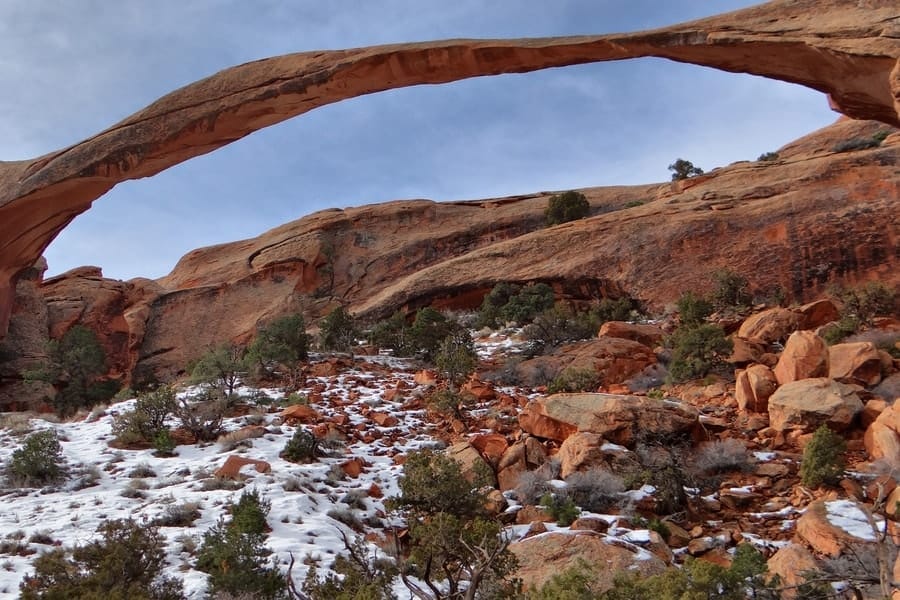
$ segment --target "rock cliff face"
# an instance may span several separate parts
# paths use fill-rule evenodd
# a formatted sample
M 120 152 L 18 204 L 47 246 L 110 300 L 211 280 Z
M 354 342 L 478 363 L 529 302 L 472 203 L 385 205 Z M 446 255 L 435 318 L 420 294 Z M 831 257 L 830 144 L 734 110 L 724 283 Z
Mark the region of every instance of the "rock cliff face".
M 78 321 L 97 331 L 110 356 L 112 373 L 143 380 L 171 377 L 211 344 L 248 340 L 260 323 L 294 310 L 314 319 L 341 303 L 360 316 L 374 318 L 428 304 L 472 309 L 491 286 L 500 280 L 550 282 L 562 298 L 587 299 L 629 293 L 658 308 L 686 289 L 703 290 L 713 269 L 725 266 L 745 274 L 760 295 L 781 287 L 792 300 L 812 300 L 831 283 L 851 284 L 874 279 L 889 283 L 900 283 L 897 213 L 900 206 L 900 134 L 894 133 L 879 148 L 837 153 L 834 145 L 889 129 L 881 123 L 843 120 L 780 149 L 777 161 L 737 163 L 696 178 L 672 183 L 582 190 L 591 202 L 593 217 L 547 229 L 543 222 L 548 193 L 470 202 L 401 201 L 350 209 L 322 211 L 267 232 L 256 238 L 196 250 L 186 255 L 169 275 L 155 282 L 143 278 L 124 282 L 101 278 L 98 268 L 82 268 L 40 283 L 36 270 L 21 287 L 7 346 L 28 345 L 32 362 L 40 350 L 40 331 L 58 336 Z
M 167 95 L 145 109 L 93 137 L 62 150 L 35 159 L 0 163 L 0 300 L 0 337 L 7 333 L 17 278 L 35 263 L 51 240 L 78 214 L 88 209 L 92 202 L 121 181 L 150 176 L 173 165 L 237 140 L 252 132 L 313 109 L 343 99 L 399 87 L 592 62 L 651 56 L 704 65 L 729 71 L 751 73 L 802 84 L 829 94 L 835 108 L 850 116 L 900 125 L 900 25 L 894 0 L 868 0 L 862 4 L 840 0 L 780 0 L 752 8 L 653 31 L 616 35 L 510 40 L 456 40 L 295 54 L 261 60 L 231 68 Z M 312 281 L 315 277 L 307 264 L 302 275 Z

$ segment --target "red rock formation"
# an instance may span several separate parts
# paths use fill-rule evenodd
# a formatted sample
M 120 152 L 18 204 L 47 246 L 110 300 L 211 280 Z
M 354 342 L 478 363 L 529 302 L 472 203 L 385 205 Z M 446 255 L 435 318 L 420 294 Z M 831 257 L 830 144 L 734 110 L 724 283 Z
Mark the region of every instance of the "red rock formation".
M 540 438 L 562 441 L 578 431 L 598 434 L 614 443 L 633 447 L 638 433 L 654 435 L 667 435 L 683 433 L 692 429 L 698 421 L 697 409 L 669 400 L 657 400 L 644 397 L 623 395 L 578 393 L 574 394 L 557 394 L 531 401 L 518 415 L 519 423 L 523 431 Z
M 780 386 L 803 379 L 827 377 L 829 373 L 829 350 L 824 340 L 813 332 L 809 331 L 796 331 L 790 335 L 773 371 Z
M 897 36 L 896 7 L 894 0 L 870 0 L 864 5 L 837 0 L 779 0 L 764 5 L 662 29 L 632 34 L 513 40 L 456 40 L 295 54 L 261 60 L 231 68 L 169 94 L 143 110 L 91 138 L 37 159 L 0 163 L 0 309 L 0 336 L 7 332 L 17 277 L 33 265 L 57 233 L 96 199 L 122 181 L 150 176 L 178 163 L 209 152 L 258 130 L 324 105 L 357 96 L 410 85 L 448 82 L 470 77 L 527 71 L 592 62 L 651 56 L 704 65 L 729 71 L 751 73 L 802 84 L 829 94 L 834 107 L 848 115 L 900 126 L 900 40 Z M 293 263 L 288 268 L 311 286 L 316 280 L 314 263 Z
M 237 479 L 241 478 L 241 469 L 246 466 L 252 465 L 258 473 L 267 473 L 271 472 L 271 465 L 266 461 L 248 458 L 236 455 L 229 455 L 223 465 L 213 473 L 216 478 Z
M 549 532 L 512 543 L 509 547 L 520 563 L 515 575 L 521 578 L 524 586 L 539 587 L 552 578 L 583 561 L 593 565 L 603 565 L 603 569 L 598 569 L 592 583 L 592 589 L 598 594 L 612 588 L 614 575 L 621 572 L 631 572 L 643 577 L 659 574 L 665 569 L 665 563 L 654 555 L 640 549 L 634 544 L 617 543 L 604 535 L 589 531 L 560 532 Z
M 760 162 L 736 163 L 695 179 L 643 188 L 643 205 L 528 233 L 425 268 L 362 300 L 354 309 L 366 315 L 382 307 L 402 305 L 441 290 L 490 285 L 500 271 L 506 279 L 517 281 L 552 279 L 608 279 L 616 286 L 657 305 L 674 300 L 685 289 L 710 290 L 710 272 L 721 267 L 753 275 L 753 285 L 762 290 L 780 287 L 796 300 L 811 299 L 837 280 L 850 284 L 875 279 L 891 284 L 900 281 L 896 250 L 900 233 L 895 219 L 900 198 L 900 180 L 895 169 L 900 143 L 896 135 L 879 148 L 861 153 L 833 153 L 837 141 L 872 135 L 877 128 L 845 120 L 778 150 L 781 160 L 775 164 Z M 622 207 L 612 201 L 613 190 L 587 190 L 593 203 Z M 640 199 L 641 190 L 628 189 Z
M 303 311 L 309 321 L 322 316 L 339 301 L 363 317 L 381 317 L 399 308 L 413 309 L 428 303 L 472 308 L 499 278 L 516 281 L 543 280 L 553 284 L 559 297 L 581 299 L 615 296 L 624 290 L 659 308 L 686 289 L 704 290 L 713 269 L 725 266 L 746 275 L 758 292 L 780 286 L 795 300 L 810 299 L 831 283 L 852 284 L 870 279 L 900 283 L 896 249 L 900 178 L 894 166 L 900 158 L 900 135 L 891 136 L 881 148 L 840 154 L 831 151 L 837 141 L 870 135 L 884 125 L 844 120 L 780 149 L 776 163 L 740 163 L 716 170 L 694 187 L 672 184 L 584 189 L 597 216 L 548 229 L 542 224 L 548 193 L 473 202 L 408 201 L 320 212 L 264 233 L 257 238 L 191 251 L 165 279 L 122 282 L 100 278 L 96 269 L 77 269 L 39 285 L 39 269 L 32 269 L 31 279 L 21 283 L 11 335 L 3 342 L 19 360 L 0 379 L 31 365 L 41 353 L 48 331 L 60 334 L 77 321 L 99 332 L 114 371 L 134 375 L 137 381 L 170 378 L 210 345 L 250 339 L 259 324 L 291 311 Z M 641 199 L 645 205 L 626 207 Z

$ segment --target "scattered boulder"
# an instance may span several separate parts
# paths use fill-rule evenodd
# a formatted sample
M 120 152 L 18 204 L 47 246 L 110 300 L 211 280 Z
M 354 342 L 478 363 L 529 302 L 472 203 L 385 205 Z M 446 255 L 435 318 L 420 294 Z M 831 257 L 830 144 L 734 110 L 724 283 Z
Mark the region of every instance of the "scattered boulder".
M 496 517 L 505 511 L 509 507 L 509 503 L 501 491 L 497 489 L 491 489 L 487 494 L 484 508 L 489 514 Z
M 248 465 L 252 465 L 258 473 L 267 473 L 271 472 L 271 465 L 267 461 L 252 459 L 236 455 L 229 455 L 222 466 L 214 472 L 214 477 L 235 480 L 240 479 L 240 472 L 242 468 Z
M 872 515 L 866 505 L 852 500 L 818 500 L 809 504 L 804 513 L 797 522 L 797 535 L 816 552 L 834 558 L 840 556 L 844 550 L 866 544 L 874 544 L 879 537 L 873 529 L 873 523 L 883 530 L 883 522 L 875 523 L 881 518 Z
M 534 521 L 530 523 L 530 524 L 523 537 L 526 539 L 538 535 L 542 534 L 547 532 L 547 528 L 542 521 Z
M 662 329 L 655 325 L 645 324 L 631 323 L 620 321 L 608 321 L 601 326 L 597 337 L 606 337 L 626 339 L 637 342 L 645 346 L 652 348 L 659 344 L 665 335 Z
M 766 413 L 768 409 L 768 400 L 778 387 L 777 379 L 771 369 L 764 365 L 754 364 L 738 374 L 735 387 L 735 396 L 739 410 L 747 412 Z
M 865 431 L 864 438 L 865 447 L 871 459 L 884 459 L 889 465 L 900 465 L 900 406 L 895 403 L 888 406 L 884 409 Z
M 784 587 L 801 585 L 805 580 L 803 573 L 816 570 L 820 568 L 814 556 L 805 546 L 795 543 L 790 543 L 781 548 L 768 559 L 767 564 L 768 573 L 772 576 L 779 576 Z M 787 598 L 793 598 L 796 594 L 783 596 Z
M 593 393 L 576 393 L 572 394 L 558 394 L 532 401 L 520 413 L 519 422 L 523 430 L 538 437 L 562 441 L 577 431 L 589 432 L 599 434 L 609 441 L 629 447 L 633 446 L 638 434 L 667 435 L 689 432 L 698 422 L 698 410 L 673 400 L 662 400 L 636 396 Z
M 357 478 L 364 471 L 366 466 L 368 466 L 365 460 L 359 457 L 354 457 L 341 463 L 340 462 L 340 467 L 347 476 L 353 478 Z
M 488 383 L 483 382 L 473 377 L 462 386 L 462 391 L 471 395 L 477 402 L 481 403 L 490 401 L 496 399 L 496 393 L 493 387 Z
M 573 532 L 549 532 L 512 543 L 509 547 L 520 563 L 515 575 L 521 578 L 525 589 L 541 586 L 551 578 L 578 564 L 580 559 L 590 564 L 604 566 L 596 571 L 596 582 L 595 593 L 601 593 L 611 588 L 614 576 L 620 572 L 626 571 L 636 573 L 641 576 L 650 576 L 664 572 L 666 563 L 648 551 L 633 544 L 616 540 L 610 537 L 590 531 L 581 530 Z
M 320 420 L 321 416 L 316 410 L 307 405 L 301 404 L 297 404 L 286 407 L 280 414 L 283 422 L 291 424 L 302 423 L 307 424 L 316 422 Z
M 573 531 L 585 530 L 600 533 L 606 533 L 609 528 L 609 524 L 606 520 L 596 517 L 589 517 L 580 517 L 573 521 L 569 527 Z
M 889 403 L 882 399 L 875 397 L 865 402 L 864 409 L 860 417 L 862 427 L 867 429 L 880 415 L 888 407 Z
M 560 462 L 560 477 L 564 479 L 573 473 L 577 472 L 606 467 L 607 463 L 601 448 L 604 442 L 603 438 L 599 434 L 584 432 L 576 432 L 568 437 L 562 444 L 556 457 Z
M 829 354 L 827 346 L 823 339 L 811 331 L 797 331 L 791 334 L 774 370 L 777 380 L 780 385 L 807 378 L 825 377 L 829 376 Z
M 688 554 L 692 556 L 699 556 L 705 554 L 718 548 L 722 548 L 727 544 L 727 540 L 720 536 L 703 536 L 692 539 L 688 544 L 687 547 Z
M 399 423 L 399 419 L 396 417 L 388 413 L 378 412 L 370 412 L 368 418 L 381 427 L 396 427 Z
M 900 486 L 896 486 L 887 494 L 884 505 L 885 514 L 892 520 L 896 522 L 900 520 Z
M 836 431 L 846 430 L 863 410 L 863 404 L 857 393 L 860 387 L 838 382 L 823 377 L 796 381 L 781 386 L 768 400 L 769 425 L 777 431 L 798 430 L 808 433 L 813 431 L 824 423 Z
M 602 382 L 606 385 L 621 383 L 639 374 L 649 366 L 657 362 L 656 356 L 651 348 L 632 340 L 612 337 L 604 337 L 591 340 L 570 343 L 562 346 L 549 355 L 536 357 L 522 362 L 516 367 L 516 372 L 520 380 L 529 385 L 543 385 L 551 378 L 568 368 L 577 369 L 591 369 L 595 371 Z
M 888 402 L 893 402 L 900 398 L 900 372 L 896 372 L 884 378 L 872 391 L 876 395 Z
M 447 455 L 460 463 L 463 475 L 468 481 L 474 481 L 479 477 L 493 472 L 488 464 L 475 447 L 466 441 L 462 441 L 450 446 L 446 451 Z
M 826 324 L 832 322 L 837 321 L 840 317 L 839 311 L 832 300 L 828 299 L 822 299 L 804 305 L 795 310 L 802 318 L 801 328 L 807 330 L 813 330 Z
M 436 385 L 437 381 L 437 375 L 434 371 L 428 370 L 422 370 L 415 373 L 414 378 L 414 384 L 422 386 L 432 386 Z
M 881 381 L 882 361 L 878 350 L 872 342 L 853 342 L 837 344 L 829 347 L 829 377 L 845 383 L 854 383 L 865 386 L 875 386 Z
M 523 472 L 537 468 L 546 462 L 547 456 L 542 444 L 535 438 L 530 436 L 515 443 L 505 451 L 497 466 L 498 487 L 503 491 L 515 488 L 518 484 L 519 478 Z
M 783 341 L 793 332 L 800 328 L 802 320 L 799 315 L 788 309 L 776 307 L 768 309 L 750 316 L 742 323 L 736 335 L 741 338 L 766 344 Z
M 736 366 L 742 366 L 754 363 L 763 362 L 763 358 L 766 353 L 766 346 L 761 343 L 732 335 L 732 352 L 726 362 Z
M 674 564 L 674 555 L 671 549 L 661 535 L 655 531 L 646 529 L 638 529 L 626 533 L 623 537 L 624 540 L 647 550 L 663 561 L 668 565 Z
M 532 524 L 537 522 L 548 523 L 556 521 L 550 514 L 541 507 L 539 507 L 532 505 L 526 505 L 516 512 L 516 524 L 522 525 L 527 524 Z
M 473 437 L 470 441 L 471 445 L 487 460 L 493 465 L 497 465 L 500 461 L 509 446 L 506 437 L 501 434 L 492 433 L 486 434 L 479 434 Z

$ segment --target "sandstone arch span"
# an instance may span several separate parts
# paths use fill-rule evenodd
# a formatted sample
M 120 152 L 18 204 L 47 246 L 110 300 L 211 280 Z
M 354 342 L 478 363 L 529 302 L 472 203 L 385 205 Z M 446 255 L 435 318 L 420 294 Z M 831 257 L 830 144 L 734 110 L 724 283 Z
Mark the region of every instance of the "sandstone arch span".
M 122 181 L 151 176 L 178 163 L 212 151 L 256 131 L 321 106 L 352 97 L 404 86 L 443 83 L 478 76 L 527 72 L 551 67 L 652 56 L 798 83 L 828 93 L 836 109 L 849 116 L 900 125 L 900 15 L 895 0 L 777 0 L 759 6 L 665 28 L 629 34 L 502 40 L 452 40 L 284 55 L 232 67 L 166 95 L 143 110 L 88 139 L 61 150 L 30 160 L 0 163 L 0 338 L 7 332 L 17 276 L 36 262 L 46 247 L 73 218 L 90 207 L 93 201 Z

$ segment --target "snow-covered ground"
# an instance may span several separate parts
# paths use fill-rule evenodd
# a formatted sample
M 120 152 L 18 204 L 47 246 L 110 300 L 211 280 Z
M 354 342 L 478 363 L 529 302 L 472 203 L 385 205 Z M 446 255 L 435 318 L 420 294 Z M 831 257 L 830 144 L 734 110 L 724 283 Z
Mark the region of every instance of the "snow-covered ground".
M 213 474 L 231 453 L 271 463 L 271 472 L 263 474 L 248 466 L 242 470 L 244 489 L 255 489 L 272 504 L 268 519 L 271 530 L 267 543 L 282 570 L 295 558 L 294 581 L 300 586 L 307 572 L 306 558 L 320 559 L 324 568 L 344 549 L 341 531 L 351 532 L 347 526 L 329 515 L 350 514 L 368 525 L 391 524 L 391 516 L 385 513 L 383 500 L 397 494 L 403 453 L 440 443 L 415 398 L 424 391 L 414 383 L 415 365 L 407 360 L 383 356 L 354 358 L 353 366 L 335 375 L 310 378 L 300 393 L 308 395 L 322 422 L 341 419 L 344 431 L 355 432 L 341 451 L 310 464 L 293 464 L 278 456 L 297 428 L 281 423 L 280 390 L 240 390 L 243 395 L 264 399 L 251 414 L 226 420 L 227 432 L 261 420 L 267 433 L 227 452 L 219 443 L 178 446 L 174 458 L 155 457 L 152 450 L 121 450 L 110 447 L 115 416 L 134 408 L 134 399 L 114 404 L 94 418 L 58 424 L 35 418 L 23 426 L 20 414 L 6 420 L 8 427 L 0 429 L 0 465 L 5 465 L 24 439 L 26 430 L 55 429 L 60 438 L 69 474 L 64 484 L 48 489 L 15 489 L 4 482 L 0 491 L 4 509 L 0 514 L 0 544 L 17 551 L 0 554 L 0 598 L 17 598 L 20 581 L 31 571 L 31 561 L 40 553 L 59 545 L 70 547 L 95 539 L 97 526 L 108 519 L 131 518 L 148 523 L 187 503 L 197 503 L 201 516 L 188 527 L 160 527 L 167 541 L 168 574 L 182 580 L 189 598 L 203 598 L 207 575 L 192 568 L 195 560 L 187 548 L 198 546 L 204 533 L 225 514 L 225 507 L 239 498 L 243 489 L 215 489 Z M 632 530 L 615 515 L 581 514 L 605 519 L 610 526 L 609 535 L 624 544 L 642 546 L 650 540 L 645 529 Z M 481 357 L 516 352 L 516 343 L 508 336 L 493 335 L 476 341 Z M 779 511 L 750 515 L 759 519 L 778 518 L 790 529 L 800 511 L 790 507 Z M 357 457 L 367 465 L 358 477 L 347 476 L 339 465 Z M 634 504 L 654 494 L 652 485 L 622 494 Z M 761 548 L 775 548 L 780 544 L 747 534 L 744 539 Z M 396 423 L 388 427 L 377 426 L 372 413 L 394 416 Z M 512 525 L 505 532 L 514 541 L 526 533 L 528 525 Z M 776 461 L 776 453 L 757 452 L 759 462 Z M 861 538 L 864 524 L 853 518 L 853 528 Z M 602 449 L 628 452 L 625 448 L 607 442 Z M 531 397 L 531 390 L 507 390 L 510 394 Z M 409 595 L 398 581 L 398 596 Z M 566 530 L 548 523 L 547 531 Z M 563 481 L 552 481 L 554 486 L 566 486 Z
M 309 380 L 309 391 L 325 387 L 321 401 L 311 406 L 327 417 L 339 411 L 349 417 L 351 428 L 358 424 L 368 433 L 382 436 L 371 443 L 351 442 L 338 454 L 310 464 L 294 464 L 278 457 L 296 428 L 279 424 L 279 410 L 264 413 L 263 419 L 269 433 L 249 441 L 253 446 L 225 452 L 219 444 L 177 446 L 177 456 L 166 458 L 155 457 L 152 450 L 119 450 L 107 446 L 113 439 L 111 428 L 116 415 L 134 408 L 134 399 L 112 405 L 97 420 L 54 424 L 40 419 L 31 419 L 30 430 L 55 429 L 60 439 L 69 474 L 65 483 L 48 489 L 4 489 L 0 519 L 0 540 L 20 539 L 29 554 L 0 556 L 0 598 L 14 598 L 34 556 L 54 546 L 28 541 L 34 536 L 61 546 L 84 544 L 95 537 L 97 526 L 105 520 L 127 518 L 150 523 L 176 505 L 198 502 L 202 516 L 189 527 L 161 527 L 168 544 L 168 574 L 183 580 L 189 597 L 202 598 L 207 575 L 192 569 L 193 558 L 183 549 L 187 536 L 199 543 L 203 533 L 222 517 L 226 504 L 237 500 L 243 490 L 208 489 L 213 474 L 231 453 L 271 463 L 271 473 L 261 474 L 247 466 L 241 471 L 246 489 L 254 489 L 271 502 L 269 545 L 283 569 L 289 563 L 291 553 L 297 559 L 293 574 L 299 585 L 306 575 L 305 557 L 321 558 L 327 567 L 332 556 L 344 549 L 339 529 L 349 530 L 326 513 L 334 509 L 351 509 L 343 500 L 365 503 L 365 510 L 355 507 L 351 512 L 361 520 L 384 518 L 383 500 L 371 497 L 368 491 L 375 484 L 386 498 L 398 494 L 397 481 L 402 469 L 392 457 L 436 442 L 427 432 L 422 411 L 400 409 L 403 401 L 386 402 L 383 393 L 401 383 L 413 390 L 412 373 L 391 360 L 392 373 L 352 369 L 335 376 Z M 0 464 L 6 464 L 25 436 L 0 428 Z M 338 465 L 354 457 L 362 458 L 368 465 L 356 479 L 344 475 Z M 373 409 L 397 417 L 397 426 L 379 427 L 362 413 Z M 247 424 L 248 417 L 236 417 L 225 422 L 229 432 Z M 82 489 L 85 471 L 97 479 Z M 137 469 L 153 474 L 140 478 L 131 477 Z M 268 391 L 271 396 L 280 397 L 280 392 Z

